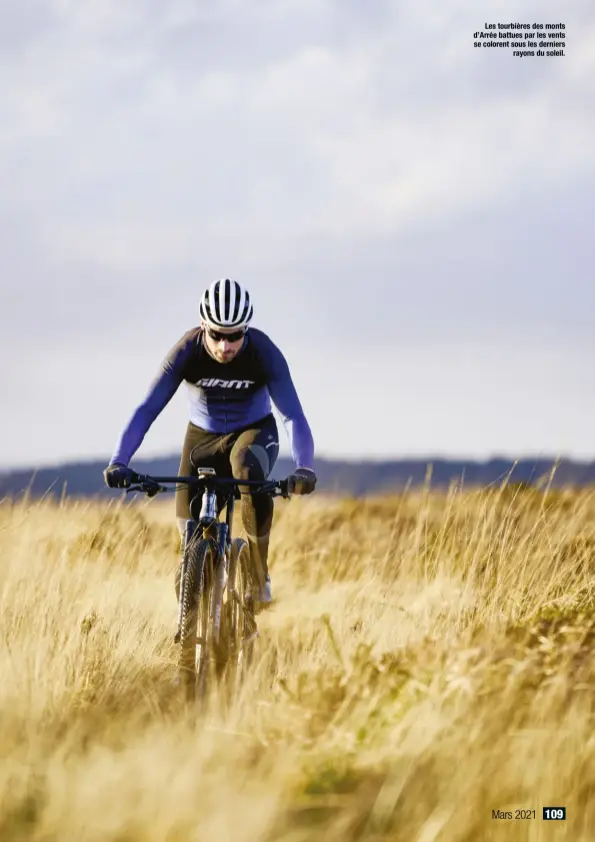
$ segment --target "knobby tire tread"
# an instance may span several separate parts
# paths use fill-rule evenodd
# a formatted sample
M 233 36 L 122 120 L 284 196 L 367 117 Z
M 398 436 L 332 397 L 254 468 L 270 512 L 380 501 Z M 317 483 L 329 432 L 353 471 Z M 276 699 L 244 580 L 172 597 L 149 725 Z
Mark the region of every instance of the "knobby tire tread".
M 243 539 L 237 538 L 232 542 L 230 569 L 230 586 L 236 592 L 238 601 L 231 602 L 228 591 L 228 602 L 230 609 L 229 629 L 231 640 L 231 666 L 233 674 L 233 679 L 237 689 L 253 660 L 254 640 L 246 642 L 257 630 L 254 615 L 245 599 L 246 591 L 254 587 L 254 578 L 251 566 L 250 553 L 247 543 Z
M 187 559 L 180 633 L 179 665 L 181 678 L 186 692 L 186 697 L 190 702 L 195 698 L 197 681 L 196 655 L 197 633 L 199 617 L 199 610 L 209 603 L 203 597 L 206 564 L 211 552 L 216 557 L 217 548 L 212 540 L 201 538 L 191 542 L 187 551 L 188 555 Z

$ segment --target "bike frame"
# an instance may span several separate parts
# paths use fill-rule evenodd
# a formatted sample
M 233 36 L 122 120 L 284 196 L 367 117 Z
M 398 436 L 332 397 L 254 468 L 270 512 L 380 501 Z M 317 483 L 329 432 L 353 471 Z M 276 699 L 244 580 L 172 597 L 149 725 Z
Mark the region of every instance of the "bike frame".
M 203 538 L 214 540 L 217 550 L 213 571 L 215 577 L 211 594 L 216 610 L 214 616 L 215 635 L 218 642 L 220 628 L 222 596 L 227 583 L 229 568 L 229 558 L 235 501 L 239 495 L 239 486 L 248 486 L 254 489 L 252 493 L 266 493 L 276 496 L 289 497 L 287 480 L 240 480 L 233 478 L 217 477 L 215 469 L 208 467 L 197 467 L 197 476 L 185 477 L 155 477 L 144 475 L 133 474 L 133 484 L 126 493 L 141 490 L 151 497 L 161 492 L 170 490 L 161 483 L 187 484 L 189 490 L 191 515 L 194 498 L 202 491 L 203 496 L 200 513 L 197 519 L 191 517 L 187 522 L 181 573 L 178 624 L 179 630 L 181 626 L 186 581 L 187 549 L 197 529 L 202 530 Z M 226 491 L 221 508 L 226 507 L 226 518 L 224 522 L 219 521 L 220 510 L 217 506 L 217 491 Z
M 186 538 L 191 541 L 197 529 L 201 530 L 205 539 L 211 538 L 215 540 L 217 548 L 213 569 L 214 579 L 210 593 L 213 607 L 213 627 L 215 639 L 214 643 L 219 643 L 219 638 L 221 619 L 221 605 L 229 571 L 229 551 L 231 544 L 231 535 L 235 502 L 235 494 L 233 490 L 227 494 L 223 504 L 226 508 L 226 518 L 224 522 L 219 521 L 220 511 L 217 506 L 217 489 L 212 480 L 217 476 L 213 468 L 199 468 L 197 480 L 205 481 L 202 497 L 201 510 L 198 519 L 191 518 L 186 527 Z M 180 628 L 182 617 L 182 601 L 180 601 L 178 624 Z M 191 515 L 193 499 L 190 503 Z M 183 559 L 186 560 L 186 552 Z

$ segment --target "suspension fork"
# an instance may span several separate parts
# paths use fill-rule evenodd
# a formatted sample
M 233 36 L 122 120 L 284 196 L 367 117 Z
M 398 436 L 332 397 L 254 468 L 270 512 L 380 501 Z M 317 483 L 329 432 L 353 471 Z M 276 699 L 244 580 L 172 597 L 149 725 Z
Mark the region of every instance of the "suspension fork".
M 228 574 L 227 541 L 228 543 L 228 528 L 227 523 L 218 522 L 217 525 L 217 566 L 214 572 L 214 580 L 212 590 L 212 612 L 215 637 L 215 642 L 219 642 L 222 603 L 224 590 L 227 584 Z

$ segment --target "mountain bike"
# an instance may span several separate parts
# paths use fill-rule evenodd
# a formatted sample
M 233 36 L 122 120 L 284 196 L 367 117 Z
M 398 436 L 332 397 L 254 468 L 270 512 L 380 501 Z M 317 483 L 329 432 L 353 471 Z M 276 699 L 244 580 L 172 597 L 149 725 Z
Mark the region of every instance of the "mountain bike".
M 127 493 L 140 491 L 150 497 L 173 489 L 166 487 L 168 483 L 188 485 L 191 517 L 187 523 L 179 582 L 179 603 L 178 628 L 174 641 L 178 646 L 178 675 L 188 701 L 205 698 L 211 681 L 220 681 L 225 674 L 230 680 L 231 686 L 237 688 L 252 663 L 258 630 L 256 621 L 257 605 L 254 599 L 255 590 L 261 586 L 253 567 L 247 542 L 240 538 L 231 539 L 235 500 L 240 499 L 240 486 L 249 486 L 253 493 L 290 498 L 287 480 L 241 480 L 219 477 L 213 468 L 198 467 L 196 476 L 155 477 L 134 473 Z M 219 518 L 224 507 L 226 511 L 225 521 Z

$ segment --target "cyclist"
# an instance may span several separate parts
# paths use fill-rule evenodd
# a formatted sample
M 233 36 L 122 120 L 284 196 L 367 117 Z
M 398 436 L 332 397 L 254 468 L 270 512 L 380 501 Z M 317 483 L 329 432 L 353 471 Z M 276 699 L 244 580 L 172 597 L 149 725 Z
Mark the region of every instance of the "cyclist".
M 166 356 L 144 400 L 136 409 L 122 433 L 103 477 L 110 488 L 127 488 L 131 483 L 130 460 L 141 444 L 147 431 L 184 380 L 188 387 L 190 417 L 183 444 L 179 474 L 185 476 L 195 474 L 194 466 L 214 468 L 218 476 L 247 480 L 267 479 L 278 457 L 279 443 L 277 424 L 271 410 L 271 400 L 280 413 L 289 436 L 295 468 L 288 478 L 290 493 L 307 494 L 314 490 L 316 483 L 313 438 L 292 380 L 287 362 L 279 349 L 264 332 L 250 326 L 254 310 L 248 291 L 237 282 L 228 278 L 215 281 L 203 292 L 199 307 L 201 325 L 188 330 Z M 273 600 L 268 566 L 268 546 L 273 517 L 273 499 L 267 495 L 251 495 L 246 485 L 241 490 L 241 511 L 254 569 L 259 579 L 259 590 L 252 597 L 265 605 Z M 186 523 L 190 517 L 187 485 L 180 485 L 176 490 L 176 515 L 183 554 Z

